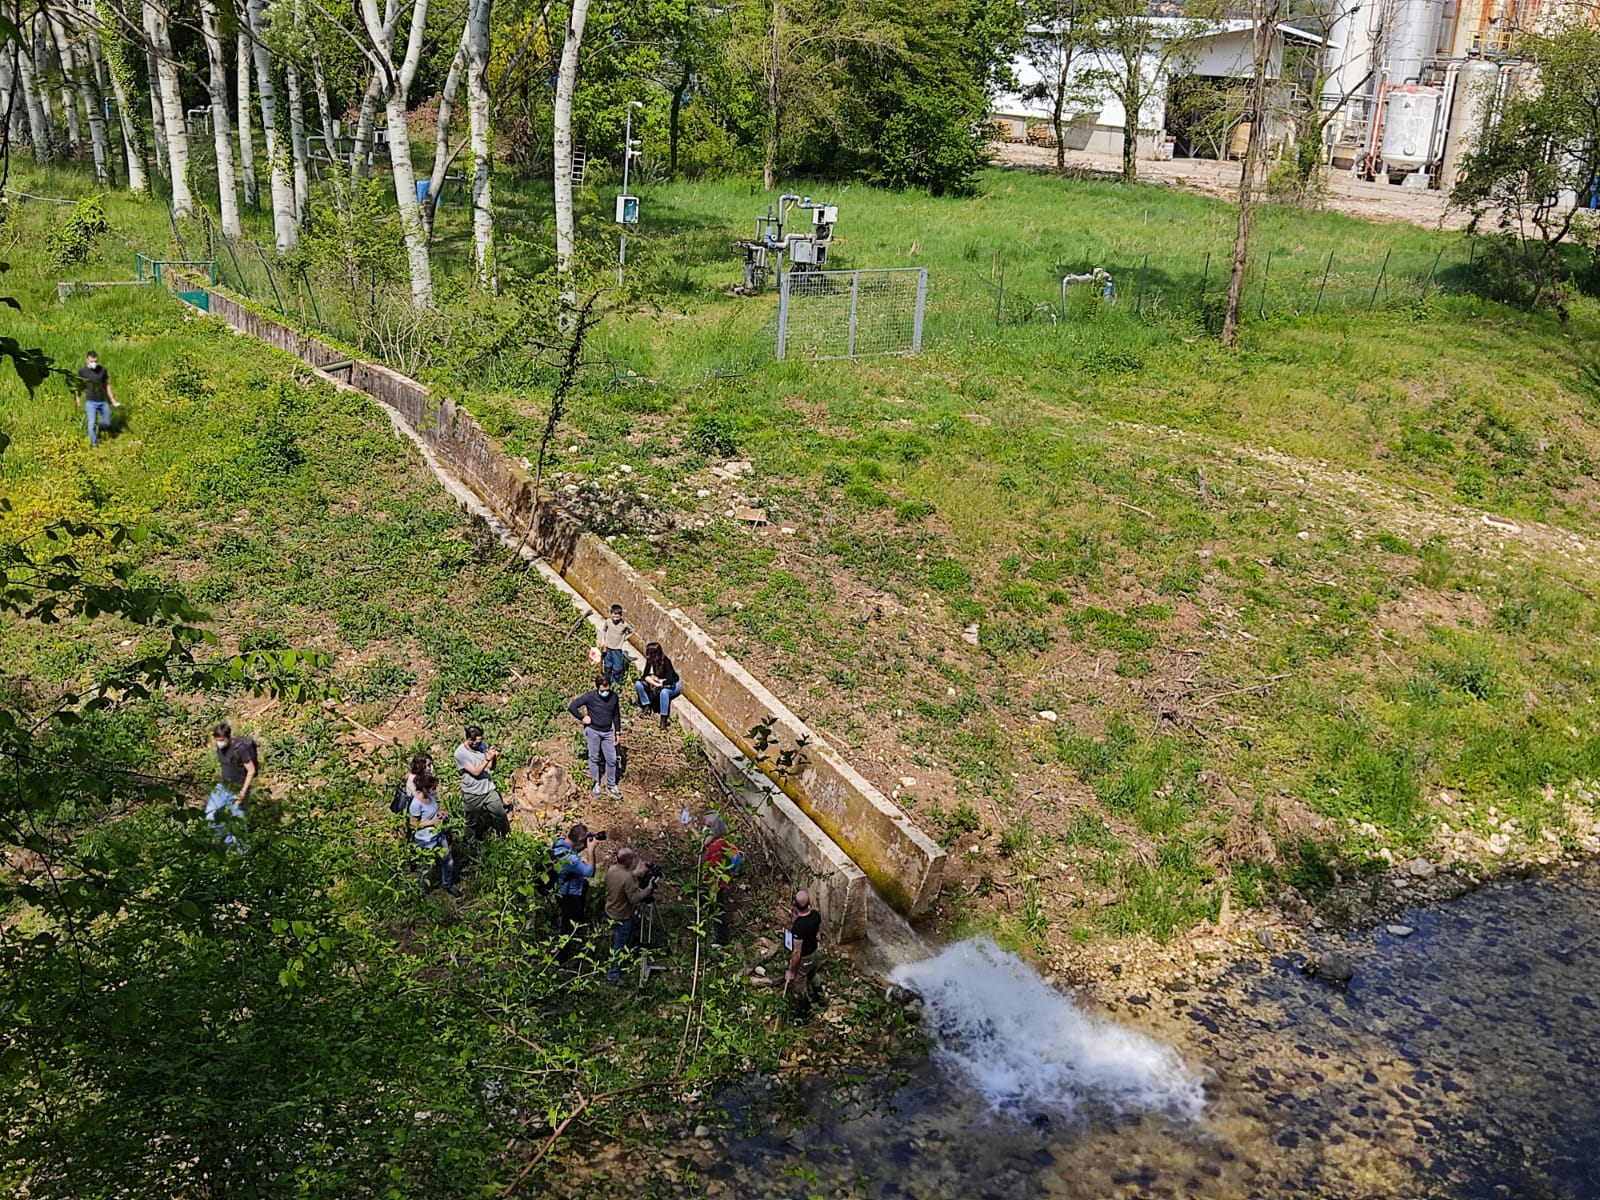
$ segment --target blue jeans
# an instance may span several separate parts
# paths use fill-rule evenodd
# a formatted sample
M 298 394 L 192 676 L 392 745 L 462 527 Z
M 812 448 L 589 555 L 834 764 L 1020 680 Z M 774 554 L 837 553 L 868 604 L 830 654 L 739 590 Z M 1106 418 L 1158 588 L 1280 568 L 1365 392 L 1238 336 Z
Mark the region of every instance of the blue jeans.
M 638 917 L 636 913 L 622 921 L 614 923 L 613 927 L 611 959 L 607 974 L 608 982 L 620 982 L 620 956 L 631 940 L 638 923 Z
M 108 401 L 91 401 L 85 402 L 85 407 L 89 440 L 92 448 L 98 445 L 98 431 L 102 428 L 109 428 L 111 423 L 111 406 Z
M 660 715 L 664 717 L 669 715 L 672 700 L 682 693 L 682 684 L 681 680 L 671 685 L 660 689 L 657 702 Z M 642 708 L 650 708 L 650 699 L 648 691 L 643 681 L 636 681 L 636 692 L 639 703 Z
M 452 850 L 447 835 L 440 834 L 433 846 L 426 846 L 419 842 L 415 842 L 419 857 L 418 872 L 422 887 L 425 892 L 429 889 L 429 877 L 435 862 L 439 866 L 441 885 L 448 889 L 453 885 L 455 878 L 455 863 Z
M 607 649 L 603 652 L 602 661 L 604 671 L 608 678 L 615 682 L 620 682 L 625 676 L 627 672 L 628 660 L 625 651 L 618 649 Z
M 598 786 L 601 776 L 601 764 L 603 759 L 605 779 L 608 786 L 615 787 L 617 762 L 614 730 L 601 730 L 591 726 L 583 727 L 588 749 L 589 770 L 591 779 Z
M 229 846 L 242 848 L 242 843 L 229 828 L 238 828 L 242 832 L 244 813 L 236 795 L 223 786 L 218 784 L 209 795 L 204 810 L 205 818 L 214 835 Z M 225 809 L 229 817 L 222 815 Z

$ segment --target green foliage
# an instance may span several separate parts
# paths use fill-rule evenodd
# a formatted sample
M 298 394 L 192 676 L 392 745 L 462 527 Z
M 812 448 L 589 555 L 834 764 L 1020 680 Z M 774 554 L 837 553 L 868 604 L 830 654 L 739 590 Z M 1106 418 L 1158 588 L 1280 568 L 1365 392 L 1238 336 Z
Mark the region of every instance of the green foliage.
M 86 262 L 99 240 L 110 231 L 102 197 L 92 194 L 76 201 L 66 218 L 47 238 L 46 252 L 52 265 L 63 268 Z
M 717 414 L 699 413 L 691 419 L 684 443 L 691 451 L 709 458 L 730 458 L 738 452 L 737 438 L 733 424 L 728 418 Z

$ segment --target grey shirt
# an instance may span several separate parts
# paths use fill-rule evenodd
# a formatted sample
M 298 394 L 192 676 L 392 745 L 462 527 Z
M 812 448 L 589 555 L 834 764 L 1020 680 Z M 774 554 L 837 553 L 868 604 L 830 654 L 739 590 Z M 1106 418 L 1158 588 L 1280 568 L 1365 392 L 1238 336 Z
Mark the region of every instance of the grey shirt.
M 463 797 L 475 797 L 488 796 L 496 790 L 489 771 L 485 769 L 488 759 L 486 754 L 472 749 L 463 743 L 457 747 L 454 753 L 454 760 L 460 770 L 461 790 Z M 482 769 L 482 774 L 475 776 L 468 769 L 477 770 Z

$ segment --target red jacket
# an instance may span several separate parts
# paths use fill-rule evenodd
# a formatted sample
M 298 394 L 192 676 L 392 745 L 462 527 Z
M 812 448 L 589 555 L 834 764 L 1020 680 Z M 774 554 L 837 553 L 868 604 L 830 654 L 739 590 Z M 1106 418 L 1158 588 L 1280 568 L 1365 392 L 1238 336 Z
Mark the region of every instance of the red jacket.
M 716 880 L 719 891 L 725 889 L 730 881 L 730 874 L 739 855 L 738 849 L 726 837 L 718 837 L 711 840 L 706 846 L 703 857 L 710 877 Z

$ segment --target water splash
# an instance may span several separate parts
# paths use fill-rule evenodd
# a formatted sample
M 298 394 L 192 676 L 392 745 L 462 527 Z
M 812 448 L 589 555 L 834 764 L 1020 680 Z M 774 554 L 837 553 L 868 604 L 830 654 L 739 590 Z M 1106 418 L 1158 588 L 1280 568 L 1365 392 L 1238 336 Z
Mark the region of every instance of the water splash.
M 1108 1020 L 1085 1013 L 1072 1000 L 1048 985 L 1024 962 L 984 937 L 954 944 L 933 958 L 895 968 L 892 981 L 923 996 L 927 1024 L 937 1040 L 936 1061 L 974 1086 L 995 1110 L 1046 1111 L 1070 1115 L 1085 1105 L 1105 1105 L 1118 1112 L 1158 1112 L 1197 1121 L 1204 1107 L 1203 1083 L 1172 1048 Z

